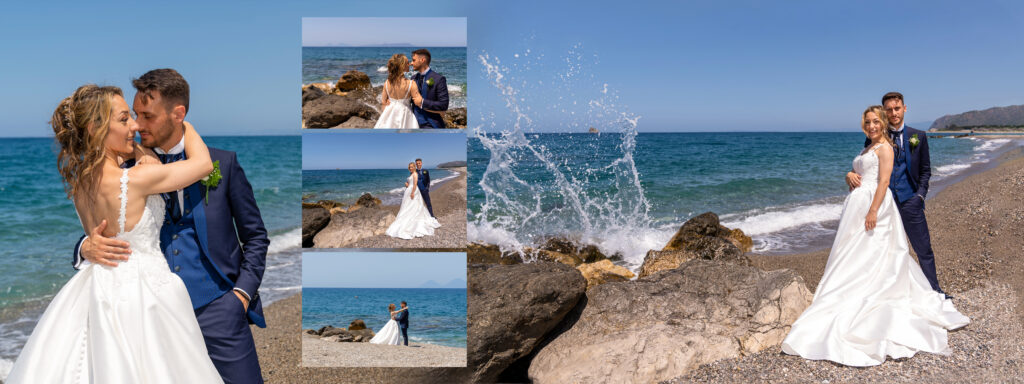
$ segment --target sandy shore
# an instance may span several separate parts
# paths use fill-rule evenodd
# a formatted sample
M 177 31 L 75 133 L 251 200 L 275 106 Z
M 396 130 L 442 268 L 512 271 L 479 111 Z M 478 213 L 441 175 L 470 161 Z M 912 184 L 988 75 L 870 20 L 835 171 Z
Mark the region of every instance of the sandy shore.
M 325 341 L 314 335 L 302 334 L 302 367 L 466 367 L 466 349 L 428 344 L 412 343 L 408 346 L 380 345 L 367 343 Z
M 460 248 L 465 248 L 467 243 L 466 236 L 467 221 L 466 219 L 467 167 L 457 167 L 448 169 L 460 173 L 457 177 L 447 181 L 435 189 L 430 191 L 431 204 L 436 217 L 442 226 L 435 230 L 434 236 L 428 236 L 406 240 L 391 237 L 383 234 L 362 239 L 346 247 L 349 248 L 437 248 L 441 249 Z M 400 205 L 382 206 L 382 208 L 397 214 Z
M 951 185 L 926 202 L 926 213 L 936 259 L 938 279 L 944 290 L 955 296 L 954 303 L 961 312 L 971 318 L 972 324 L 949 334 L 950 356 L 922 353 L 909 359 L 889 360 L 877 367 L 861 368 L 847 367 L 830 362 L 812 361 L 782 354 L 778 347 L 738 359 L 721 361 L 703 366 L 686 376 L 674 379 L 672 383 L 695 382 L 996 382 L 1024 380 L 1024 344 L 1019 340 L 1024 330 L 1024 263 L 1021 259 L 1024 249 L 1024 158 L 1021 149 L 1015 149 L 999 157 L 1001 164 L 992 169 L 967 177 L 961 182 Z M 768 270 L 786 268 L 795 269 L 814 291 L 823 272 L 829 250 L 803 254 L 779 256 L 751 255 L 755 266 Z

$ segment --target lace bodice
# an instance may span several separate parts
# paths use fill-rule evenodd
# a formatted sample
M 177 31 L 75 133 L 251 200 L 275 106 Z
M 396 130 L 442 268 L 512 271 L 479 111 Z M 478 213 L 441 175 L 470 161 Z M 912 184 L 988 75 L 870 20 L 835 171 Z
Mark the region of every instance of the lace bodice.
M 160 230 L 164 220 L 165 203 L 162 197 L 157 194 L 147 196 L 144 210 L 137 223 L 129 231 L 125 231 L 128 183 L 129 179 L 129 169 L 125 169 L 120 180 L 120 207 L 118 220 L 119 232 L 115 237 L 130 243 L 133 252 L 130 260 L 135 257 L 147 257 L 156 256 L 161 261 L 165 261 L 159 245 Z
M 854 158 L 853 163 L 853 169 L 861 178 L 861 187 L 867 186 L 873 189 L 878 186 L 879 174 L 879 160 L 875 150 L 883 144 L 878 144 L 866 150 Z

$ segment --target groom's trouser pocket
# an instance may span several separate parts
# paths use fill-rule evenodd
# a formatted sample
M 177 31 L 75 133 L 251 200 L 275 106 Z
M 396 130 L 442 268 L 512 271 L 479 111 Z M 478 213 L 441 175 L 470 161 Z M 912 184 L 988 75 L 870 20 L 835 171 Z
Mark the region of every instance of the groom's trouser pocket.
M 251 331 L 245 314 L 242 310 L 242 304 L 233 291 L 229 291 L 209 304 L 197 310 L 196 314 L 204 337 L 209 355 L 220 373 L 227 383 L 262 383 L 258 359 Z

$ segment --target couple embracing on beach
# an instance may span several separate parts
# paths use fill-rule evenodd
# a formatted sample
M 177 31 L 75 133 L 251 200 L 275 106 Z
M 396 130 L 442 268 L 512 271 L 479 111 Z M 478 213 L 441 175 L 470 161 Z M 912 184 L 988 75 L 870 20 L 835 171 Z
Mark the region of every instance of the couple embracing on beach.
M 811 304 L 795 322 L 782 344 L 783 352 L 814 360 L 829 360 L 849 366 L 869 366 L 881 364 L 888 356 L 895 359 L 909 357 L 920 351 L 949 355 L 947 331 L 965 326 L 970 320 L 955 309 L 951 299 L 939 286 L 924 209 L 931 171 L 926 132 L 907 127 L 903 121 L 906 110 L 902 93 L 890 92 L 883 96 L 881 105 L 870 106 L 862 114 L 861 128 L 866 136 L 864 150 L 853 159 L 853 170 L 845 177 L 851 192 L 845 201 L 836 236 L 822 277 Z M 912 246 L 919 260 L 916 264 L 909 253 Z
M 84 85 L 59 103 L 50 120 L 59 149 L 58 169 L 86 234 L 75 248 L 73 264 L 78 271 L 52 299 L 7 377 L 6 383 L 263 383 L 262 376 L 249 324 L 266 327 L 258 290 L 263 276 L 269 240 L 251 187 L 234 153 L 207 147 L 192 125 L 184 121 L 189 105 L 189 84 L 174 69 L 156 69 L 132 81 L 137 92 L 130 110 L 119 87 Z M 138 132 L 142 145 L 133 140 Z
M 373 128 L 392 128 L 407 129 L 430 128 L 445 128 L 444 115 L 450 105 L 446 77 L 430 68 L 431 54 L 427 49 L 419 49 L 412 52 L 412 68 L 415 73 L 411 80 L 406 78 L 406 73 L 409 69 L 411 63 L 406 55 L 399 53 L 392 56 L 387 63 L 388 75 L 381 94 L 382 112 Z
M 390 320 L 381 328 L 369 342 L 374 344 L 397 345 L 401 342 L 408 347 L 409 310 L 405 301 L 400 301 L 401 308 L 396 310 L 394 303 L 388 305 Z

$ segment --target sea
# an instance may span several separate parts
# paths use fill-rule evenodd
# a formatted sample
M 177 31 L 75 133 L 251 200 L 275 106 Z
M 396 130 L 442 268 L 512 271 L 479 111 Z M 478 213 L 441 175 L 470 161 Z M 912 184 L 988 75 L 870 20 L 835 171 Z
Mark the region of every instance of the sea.
M 370 77 L 371 83 L 374 87 L 384 85 L 388 75 L 387 62 L 394 53 L 404 53 L 411 61 L 411 52 L 417 49 L 426 48 L 431 52 L 431 69 L 445 76 L 447 81 L 450 99 L 450 108 L 466 107 L 467 93 L 467 51 L 465 47 L 302 47 L 302 82 L 304 86 L 313 83 L 327 83 L 333 86 L 344 73 L 350 70 L 355 70 L 365 73 Z M 411 78 L 414 72 L 408 72 L 406 76 Z
M 410 173 L 407 169 L 339 169 L 335 170 L 302 170 L 302 202 L 315 202 L 321 200 L 328 200 L 349 204 L 354 203 L 363 193 L 368 193 L 380 199 L 384 205 L 400 205 L 402 200 L 402 193 L 405 189 L 405 182 Z M 431 189 L 435 189 L 445 182 L 458 176 L 457 172 L 440 169 L 428 169 L 431 176 Z
M 0 337 L 0 379 L 5 377 L 45 308 L 54 295 L 75 272 L 71 265 L 73 247 L 83 232 L 72 204 L 66 197 L 56 165 L 56 146 L 53 138 L 0 138 L 0 236 Z M 204 137 L 209 146 L 237 152 L 238 160 L 251 184 L 271 241 L 264 278 L 260 290 L 264 305 L 301 292 L 301 210 L 296 203 L 301 193 L 301 136 L 247 136 L 242 137 Z
M 739 133 L 532 133 L 515 130 L 502 133 L 480 133 L 468 141 L 469 184 L 468 191 L 469 240 L 501 245 L 507 249 L 519 249 L 540 243 L 547 236 L 564 236 L 597 246 L 607 253 L 622 253 L 625 266 L 636 269 L 649 249 L 661 249 L 686 220 L 707 211 L 716 212 L 724 226 L 741 229 L 754 240 L 754 252 L 764 254 L 787 254 L 817 250 L 830 247 L 848 190 L 843 178 L 864 146 L 864 134 L 857 132 Z M 932 173 L 930 197 L 943 187 L 969 173 L 994 165 L 991 161 L 1003 152 L 1024 145 L 1024 139 L 929 138 Z
M 302 329 L 317 329 L 329 325 L 342 328 L 347 327 L 353 320 L 360 319 L 364 321 L 367 327 L 378 332 L 390 318 L 388 304 L 394 303 L 397 308 L 404 299 L 409 305 L 409 342 L 423 343 L 462 348 L 466 348 L 467 322 L 467 297 L 466 288 L 304 288 L 302 299 Z

